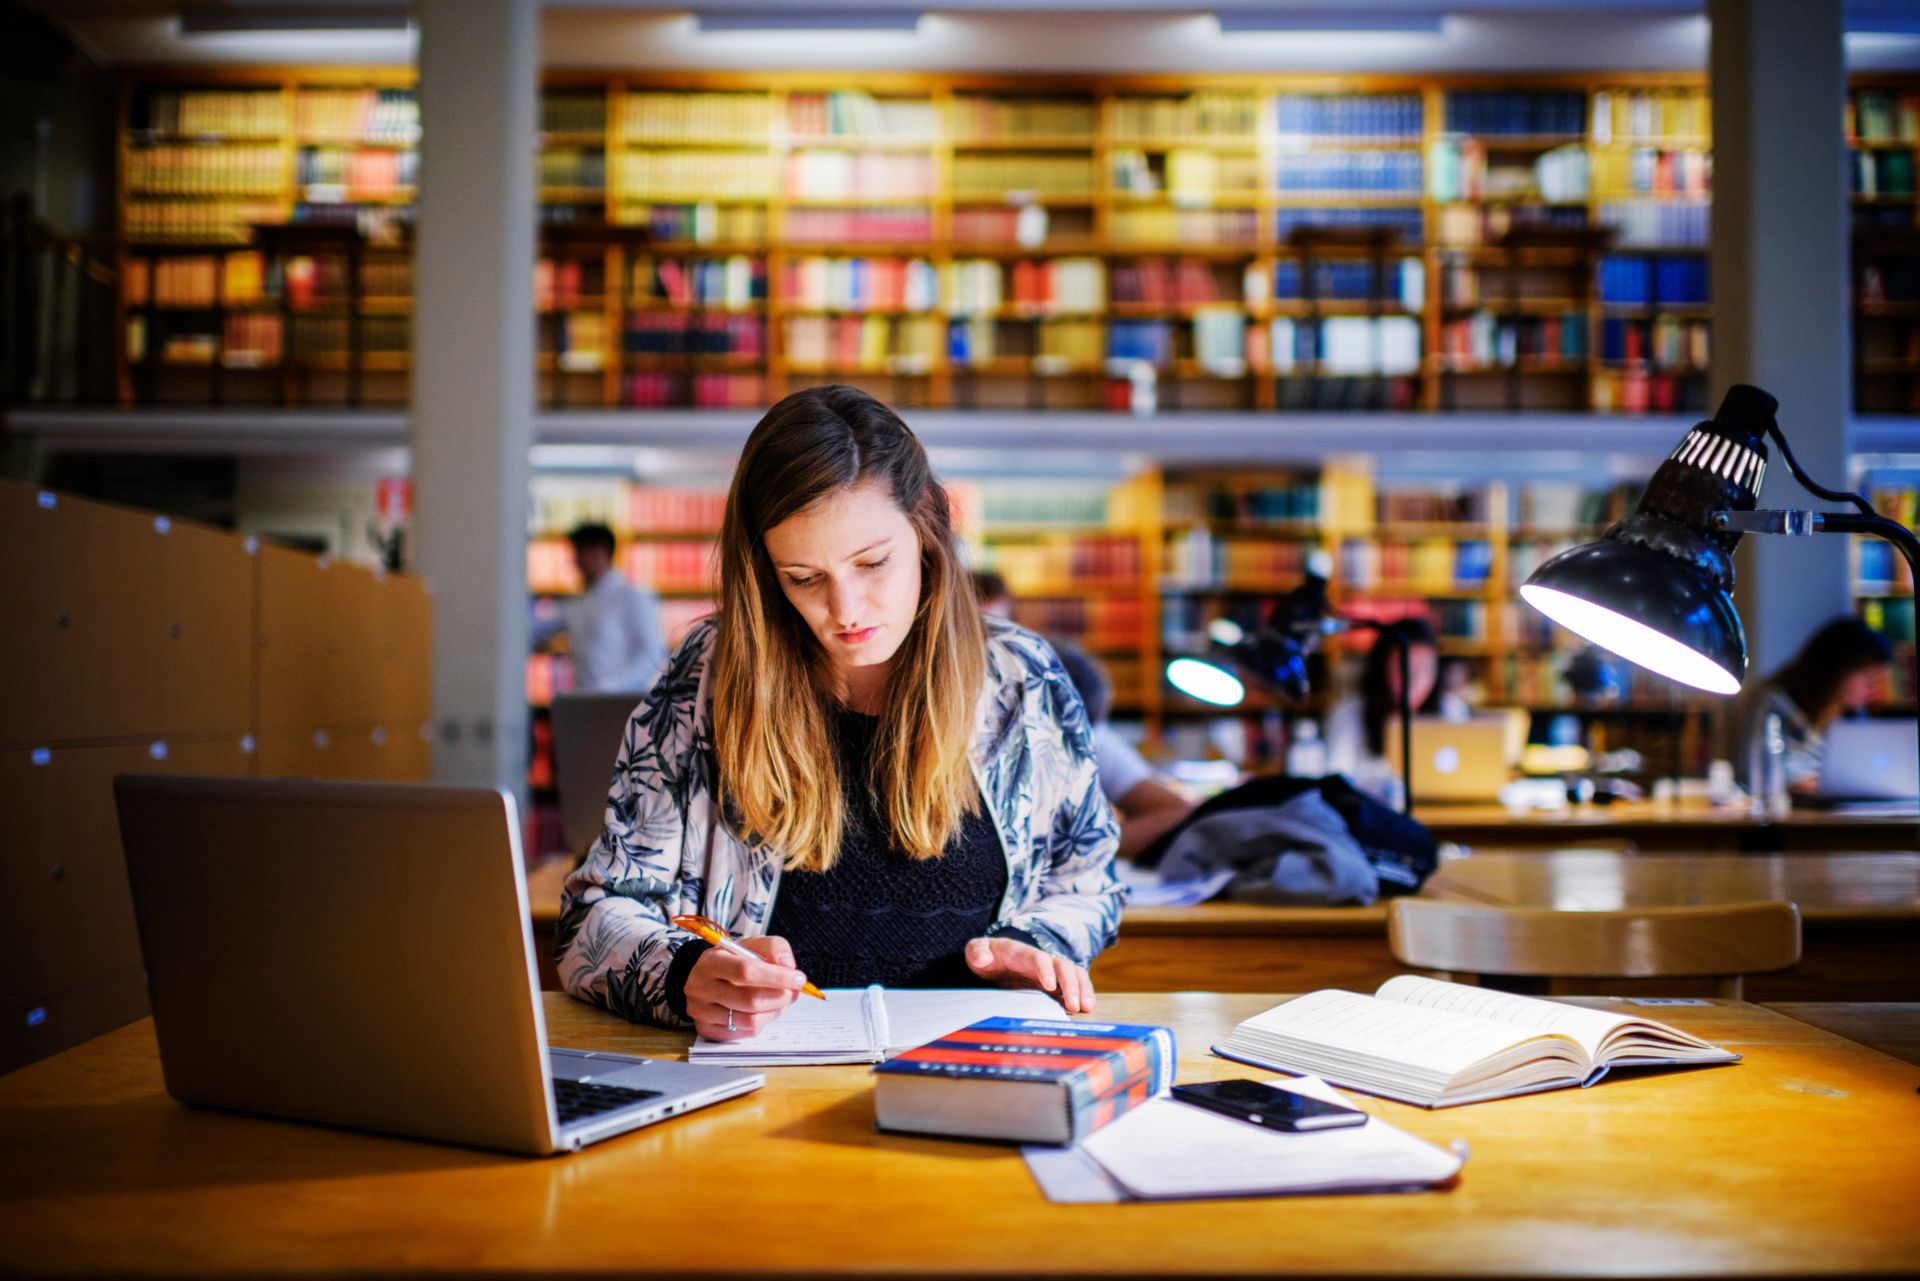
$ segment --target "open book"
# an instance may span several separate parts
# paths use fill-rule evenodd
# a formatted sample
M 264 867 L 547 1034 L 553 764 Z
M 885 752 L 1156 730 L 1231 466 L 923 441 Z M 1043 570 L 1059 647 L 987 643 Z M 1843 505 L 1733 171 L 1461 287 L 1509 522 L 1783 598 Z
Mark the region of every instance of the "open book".
M 866 988 L 828 988 L 825 1002 L 802 996 L 757 1035 L 724 1043 L 699 1036 L 689 1051 L 689 1061 L 752 1067 L 816 1064 L 876 1063 L 981 1020 L 996 1017 L 1055 1019 L 1067 1017 L 1055 997 L 1040 990 L 966 989 L 885 989 L 877 985 Z
M 1332 989 L 1307 994 L 1241 1022 L 1214 1052 L 1226 1058 L 1284 1071 L 1318 1075 L 1346 1087 L 1426 1107 L 1450 1106 L 1569 1086 L 1594 1084 L 1612 1067 L 1732 1063 L 1741 1057 L 1656 1021 L 1413 976 L 1399 976 L 1385 982 L 1373 997 Z

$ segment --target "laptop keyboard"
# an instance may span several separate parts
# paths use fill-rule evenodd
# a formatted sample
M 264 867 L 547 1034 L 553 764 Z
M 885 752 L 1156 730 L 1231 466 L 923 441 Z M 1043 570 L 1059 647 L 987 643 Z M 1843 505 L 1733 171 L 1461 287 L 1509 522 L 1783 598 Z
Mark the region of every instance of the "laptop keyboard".
M 609 1085 L 602 1085 L 555 1078 L 554 1083 L 559 1122 L 563 1126 L 658 1097 L 662 1092 Z

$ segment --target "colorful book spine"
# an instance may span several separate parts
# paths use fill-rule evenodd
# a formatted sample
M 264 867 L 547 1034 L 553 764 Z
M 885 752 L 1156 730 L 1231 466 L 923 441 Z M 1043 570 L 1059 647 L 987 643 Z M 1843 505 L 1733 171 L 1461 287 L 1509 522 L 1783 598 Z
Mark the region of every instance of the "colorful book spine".
M 1063 1088 L 1071 1119 L 1069 1141 L 1076 1141 L 1171 1087 L 1176 1061 L 1173 1033 L 1166 1027 L 1000 1017 L 983 1020 L 890 1059 L 875 1068 L 877 1074 L 932 1076 L 952 1080 L 1000 1080 L 1025 1083 L 1056 1082 Z

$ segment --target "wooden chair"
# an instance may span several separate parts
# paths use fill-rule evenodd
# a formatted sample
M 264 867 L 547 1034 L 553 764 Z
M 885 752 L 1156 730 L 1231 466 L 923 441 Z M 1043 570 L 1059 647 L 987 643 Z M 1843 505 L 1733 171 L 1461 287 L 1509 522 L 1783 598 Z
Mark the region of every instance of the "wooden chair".
M 1504 907 L 1400 897 L 1389 904 L 1389 949 L 1403 965 L 1440 972 L 1440 977 L 1476 983 L 1480 976 L 1543 978 L 1547 992 L 1573 991 L 1566 979 L 1713 977 L 1717 995 L 1740 1000 L 1743 974 L 1787 969 L 1798 962 L 1802 948 L 1798 909 L 1788 901 L 1634 908 L 1608 911 L 1567 911 L 1544 907 Z

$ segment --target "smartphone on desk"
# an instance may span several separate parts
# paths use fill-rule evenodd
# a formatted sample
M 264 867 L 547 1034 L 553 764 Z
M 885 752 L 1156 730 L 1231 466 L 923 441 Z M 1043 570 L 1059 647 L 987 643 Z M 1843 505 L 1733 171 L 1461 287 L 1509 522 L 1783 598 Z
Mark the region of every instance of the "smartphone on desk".
M 1268 1128 L 1293 1131 L 1308 1131 L 1362 1125 L 1367 1119 L 1367 1113 L 1247 1079 L 1172 1086 L 1171 1095 L 1175 1099 Z

